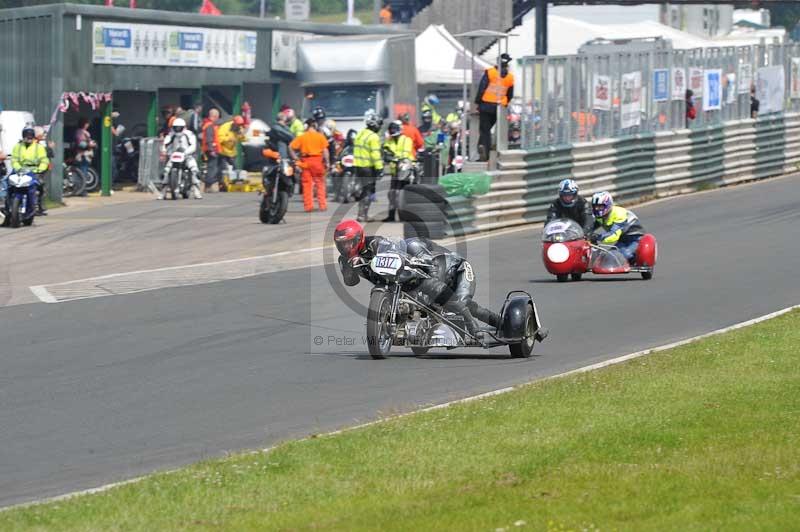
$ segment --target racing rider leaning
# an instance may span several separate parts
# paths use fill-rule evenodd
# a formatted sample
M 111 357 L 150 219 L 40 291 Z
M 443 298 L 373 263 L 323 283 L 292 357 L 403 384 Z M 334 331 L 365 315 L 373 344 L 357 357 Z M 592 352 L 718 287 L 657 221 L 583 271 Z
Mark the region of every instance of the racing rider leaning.
M 565 218 L 573 220 L 583 228 L 584 234 L 588 235 L 592 232 L 594 225 L 594 219 L 592 215 L 591 204 L 582 197 L 579 193 L 579 188 L 576 182 L 571 179 L 565 179 L 560 182 L 558 192 L 558 197 L 551 205 L 548 210 L 546 221 L 548 223 L 555 219 Z
M 629 263 L 633 263 L 640 240 L 645 232 L 636 215 L 623 207 L 614 205 L 613 198 L 610 193 L 603 191 L 594 194 L 592 198 L 592 208 L 595 219 L 595 231 L 591 236 L 591 242 L 615 246 Z
M 464 317 L 466 327 L 473 336 L 477 335 L 480 331 L 475 319 L 484 322 L 497 329 L 501 320 L 499 315 L 477 304 L 473 299 L 476 283 L 472 266 L 461 256 L 425 238 L 405 238 L 407 252 L 410 256 L 420 259 L 428 259 L 434 266 L 431 272 L 431 278 L 419 282 L 418 286 L 403 287 L 407 291 L 415 291 L 428 299 L 443 306 L 445 310 L 457 313 Z M 380 236 L 365 237 L 364 229 L 361 224 L 354 220 L 345 220 L 337 225 L 334 235 L 335 244 L 340 253 L 339 262 L 344 282 L 348 286 L 358 285 L 361 276 L 374 284 L 378 281 L 370 269 L 353 267 L 359 263 L 369 263 L 375 255 L 380 244 L 390 240 Z M 541 341 L 546 335 L 546 331 L 537 332 L 537 339 Z

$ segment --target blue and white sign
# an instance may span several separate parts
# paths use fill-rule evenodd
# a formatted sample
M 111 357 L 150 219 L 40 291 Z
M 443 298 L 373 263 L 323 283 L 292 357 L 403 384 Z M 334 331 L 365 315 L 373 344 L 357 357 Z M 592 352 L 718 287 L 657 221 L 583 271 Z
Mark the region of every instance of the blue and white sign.
M 194 28 L 149 24 L 133 24 L 105 22 L 93 22 L 93 64 L 112 64 L 162 66 L 177 66 L 234 69 L 254 69 L 256 63 L 257 35 L 256 31 L 248 31 L 202 28 Z
M 103 33 L 103 40 L 104 46 L 112 48 L 131 48 L 131 32 L 129 29 L 119 28 L 104 28 Z
M 703 92 L 704 96 L 703 101 L 703 111 L 721 110 L 722 101 L 722 69 L 704 70 L 704 75 Z
M 669 100 L 670 91 L 669 78 L 669 69 L 653 69 L 653 101 L 660 102 Z
M 199 52 L 203 50 L 204 38 L 203 33 L 189 32 L 179 32 L 178 39 L 179 49 L 182 50 L 198 51 Z

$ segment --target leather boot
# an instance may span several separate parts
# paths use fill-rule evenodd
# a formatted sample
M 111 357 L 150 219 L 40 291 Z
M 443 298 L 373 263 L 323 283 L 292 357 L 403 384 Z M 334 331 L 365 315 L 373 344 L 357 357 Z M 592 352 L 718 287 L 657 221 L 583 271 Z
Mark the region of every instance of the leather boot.
M 389 209 L 388 214 L 388 216 L 381 221 L 386 222 L 394 222 L 395 220 L 396 209 Z

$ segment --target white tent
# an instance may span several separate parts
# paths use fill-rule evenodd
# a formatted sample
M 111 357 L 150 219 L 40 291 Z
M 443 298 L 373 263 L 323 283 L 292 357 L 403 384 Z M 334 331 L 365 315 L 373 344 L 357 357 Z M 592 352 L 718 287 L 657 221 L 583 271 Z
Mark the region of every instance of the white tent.
M 548 53 L 552 56 L 577 54 L 579 48 L 587 42 L 596 39 L 619 40 L 638 38 L 662 37 L 671 40 L 674 49 L 687 49 L 720 46 L 712 40 L 702 38 L 653 21 L 644 21 L 627 24 L 594 24 L 551 14 L 548 18 Z M 533 11 L 525 16 L 521 25 L 513 30 L 514 37 L 509 38 L 509 54 L 515 58 L 535 55 L 535 15 Z M 487 59 L 497 57 L 497 47 L 494 45 L 482 56 Z
M 443 25 L 431 25 L 415 39 L 415 58 L 417 83 L 421 85 L 436 84 L 444 84 L 461 85 L 464 78 L 464 68 L 470 69 L 471 53 L 467 50 L 447 31 Z M 491 65 L 476 55 L 475 60 L 475 69 L 482 72 Z

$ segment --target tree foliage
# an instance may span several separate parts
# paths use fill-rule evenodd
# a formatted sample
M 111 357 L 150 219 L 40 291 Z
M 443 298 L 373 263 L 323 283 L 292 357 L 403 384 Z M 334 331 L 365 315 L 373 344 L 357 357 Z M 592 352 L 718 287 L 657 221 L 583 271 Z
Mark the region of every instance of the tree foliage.
M 771 19 L 771 24 L 774 26 L 781 26 L 790 31 L 800 22 L 800 5 L 795 3 L 791 4 L 782 4 L 769 7 Z

